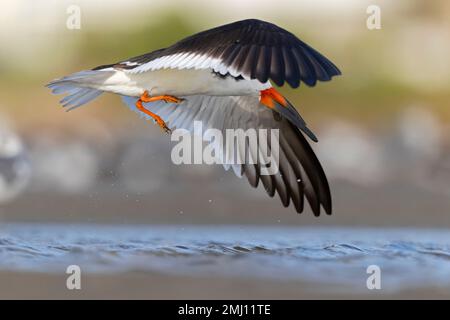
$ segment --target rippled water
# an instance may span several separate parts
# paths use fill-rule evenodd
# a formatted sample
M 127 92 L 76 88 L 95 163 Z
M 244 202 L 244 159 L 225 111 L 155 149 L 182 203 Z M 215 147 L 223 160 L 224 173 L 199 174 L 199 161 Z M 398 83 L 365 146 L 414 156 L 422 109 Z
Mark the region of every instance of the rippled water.
M 17 225 L 3 226 L 0 230 L 0 270 L 13 270 L 55 273 L 64 272 L 67 265 L 78 264 L 84 272 L 103 273 L 128 271 L 157 272 L 181 275 L 214 275 L 226 277 L 251 277 L 260 279 L 297 280 L 320 284 L 340 284 L 339 289 L 346 288 L 366 290 L 367 266 L 374 264 L 381 268 L 383 289 L 392 291 L 413 287 L 450 287 L 450 230 L 391 229 L 333 228 L 305 228 L 229 226 L 225 227 L 209 226 L 129 226 L 41 225 Z

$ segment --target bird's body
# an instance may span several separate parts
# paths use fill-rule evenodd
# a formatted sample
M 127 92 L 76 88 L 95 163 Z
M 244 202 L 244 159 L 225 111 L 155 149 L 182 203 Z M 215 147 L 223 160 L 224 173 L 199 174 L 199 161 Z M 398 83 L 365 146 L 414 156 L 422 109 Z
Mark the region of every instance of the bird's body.
M 266 176 L 261 175 L 261 163 L 231 165 L 238 176 L 246 175 L 251 185 L 256 187 L 260 180 L 271 197 L 278 192 L 284 206 L 288 206 L 292 199 L 298 213 L 302 212 L 304 195 L 308 200 L 315 215 L 319 215 L 321 204 L 327 213 L 331 214 L 331 197 L 327 180 L 320 164 L 300 130 L 313 140 L 317 140 L 295 108 L 272 86 L 272 82 L 280 86 L 286 82 L 292 87 L 298 87 L 302 82 L 313 87 L 317 81 L 327 81 L 341 72 L 333 63 L 289 32 L 271 23 L 253 19 L 249 19 L 207 30 L 186 38 L 171 46 L 119 62 L 76 73 L 51 82 L 48 86 L 56 93 L 69 93 L 62 101 L 63 106 L 73 109 L 87 103 L 104 92 L 119 94 L 131 109 L 150 119 L 154 119 L 167 133 L 173 128 L 184 128 L 192 131 L 193 121 L 202 121 L 207 127 L 221 130 L 232 129 L 261 129 L 274 128 L 280 130 L 280 173 Z M 259 146 L 249 146 L 259 152 Z
M 195 95 L 226 96 L 258 95 L 260 91 L 271 87 L 270 83 L 263 84 L 257 80 L 237 79 L 231 76 L 222 76 L 208 69 L 177 69 L 168 68 L 164 69 L 160 69 L 149 72 L 143 72 L 137 73 L 124 70 L 113 71 L 109 77 L 99 84 L 93 84 L 92 87 L 98 90 L 116 93 L 122 95 L 139 97 L 146 91 L 152 96 L 168 95 L 180 97 Z

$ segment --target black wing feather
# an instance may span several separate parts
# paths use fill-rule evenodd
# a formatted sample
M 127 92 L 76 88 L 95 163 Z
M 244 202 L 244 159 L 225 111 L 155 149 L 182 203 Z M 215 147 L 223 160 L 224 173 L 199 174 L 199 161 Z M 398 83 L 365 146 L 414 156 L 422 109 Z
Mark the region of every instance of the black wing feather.
M 272 175 L 260 175 L 259 171 L 245 169 L 243 173 L 247 176 L 249 183 L 253 186 L 257 185 L 257 180 L 261 180 L 264 187 L 269 196 L 273 197 L 276 191 L 279 196 L 283 206 L 287 207 L 292 200 L 298 214 L 302 212 L 304 208 L 304 197 L 306 197 L 315 216 L 319 216 L 321 205 L 327 214 L 331 214 L 332 210 L 332 203 L 329 185 L 326 176 L 320 163 L 304 136 L 298 129 L 287 120 L 282 118 L 281 120 L 279 160 L 279 173 Z M 268 143 L 270 148 L 271 144 L 269 139 Z
M 250 46 L 246 45 L 245 45 L 241 47 L 241 49 L 236 57 L 232 66 L 233 67 L 237 70 L 243 70 L 246 59 L 250 50 Z
M 246 58 L 243 66 L 242 69 L 245 73 L 250 75 L 254 74 L 254 70 L 256 67 L 255 63 L 253 62 L 257 59 L 259 51 L 259 47 L 256 45 L 251 45 Z
M 212 57 L 222 59 L 222 63 L 227 67 L 233 67 L 244 76 L 264 82 L 270 79 L 280 86 L 287 82 L 292 87 L 298 87 L 302 81 L 310 86 L 314 86 L 317 80 L 324 81 L 330 80 L 334 76 L 342 74 L 332 62 L 289 32 L 271 23 L 255 19 L 248 19 L 221 26 L 195 34 L 180 41 L 169 47 L 155 51 L 114 64 L 95 68 L 96 70 L 108 67 L 131 69 L 160 57 L 184 52 L 206 54 Z
M 300 75 L 301 81 L 310 86 L 314 86 L 317 78 L 315 77 L 313 68 L 312 67 L 309 62 L 304 55 L 301 50 L 301 48 L 293 48 L 292 51 L 294 55 L 299 68 Z
M 237 44 L 234 44 L 226 49 L 223 54 L 225 57 L 226 55 L 226 60 L 224 60 L 224 63 L 228 65 L 231 65 L 238 54 L 240 52 L 241 46 Z
M 270 68 L 270 77 L 278 86 L 282 86 L 284 82 L 285 77 L 284 70 L 284 63 L 283 59 L 282 54 L 279 47 L 274 46 L 272 49 Z
M 300 82 L 300 74 L 298 68 L 298 66 L 295 60 L 295 58 L 291 52 L 290 48 L 284 47 L 282 47 L 283 59 L 285 62 L 285 76 L 286 80 L 292 88 L 293 87 L 298 87 Z
M 260 47 L 260 50 L 257 63 L 255 63 L 255 78 L 264 83 L 269 79 L 270 73 L 270 72 L 271 51 L 270 47 Z

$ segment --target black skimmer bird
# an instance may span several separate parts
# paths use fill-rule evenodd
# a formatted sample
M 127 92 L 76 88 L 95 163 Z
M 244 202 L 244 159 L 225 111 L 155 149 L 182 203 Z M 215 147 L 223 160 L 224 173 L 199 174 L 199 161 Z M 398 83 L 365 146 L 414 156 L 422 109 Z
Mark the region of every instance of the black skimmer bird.
M 99 66 L 91 70 L 81 71 L 51 82 L 48 86 L 55 94 L 68 93 L 61 103 L 70 110 L 85 104 L 105 92 L 110 92 L 121 95 L 128 106 L 148 119 L 152 119 L 169 134 L 173 128 L 193 129 L 193 121 L 201 121 L 207 128 L 226 129 L 262 129 L 279 128 L 279 173 L 262 176 L 259 163 L 231 165 L 237 175 L 246 177 L 254 188 L 261 181 L 271 198 L 277 192 L 285 208 L 292 201 L 298 214 L 303 211 L 305 196 L 314 214 L 318 216 L 322 207 L 328 215 L 332 210 L 330 189 L 324 171 L 302 132 L 314 141 L 318 141 L 297 111 L 272 85 L 282 86 L 286 82 L 295 89 L 302 83 L 312 87 L 319 81 L 327 81 L 340 73 L 339 69 L 329 60 L 291 33 L 271 23 L 253 19 L 249 19 L 221 26 L 192 35 L 168 47 L 112 64 Z

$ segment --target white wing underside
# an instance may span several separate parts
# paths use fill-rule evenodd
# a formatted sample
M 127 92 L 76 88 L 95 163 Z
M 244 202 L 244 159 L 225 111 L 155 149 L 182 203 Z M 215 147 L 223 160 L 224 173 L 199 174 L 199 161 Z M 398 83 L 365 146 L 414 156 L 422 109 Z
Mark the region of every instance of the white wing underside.
M 307 142 L 300 132 L 284 118 L 280 117 L 271 110 L 260 104 L 258 97 L 250 96 L 202 96 L 188 96 L 181 104 L 166 103 L 161 101 L 144 104 L 147 109 L 159 115 L 171 129 L 181 128 L 197 134 L 194 129 L 194 121 L 202 121 L 203 134 L 209 128 L 221 130 L 223 135 L 222 151 L 218 158 L 224 165 L 225 171 L 231 167 L 238 177 L 245 175 L 252 186 L 257 187 L 260 180 L 267 192 L 271 197 L 277 192 L 284 206 L 288 206 L 291 200 L 294 204 L 298 212 L 303 212 L 304 196 L 307 198 L 315 214 L 319 215 L 321 203 L 326 207 L 327 212 L 331 212 L 328 186 L 321 166 Z M 261 174 L 261 165 L 266 166 L 270 161 L 272 147 L 272 138 L 265 144 L 270 150 L 263 148 L 258 138 L 258 144 L 249 146 L 245 141 L 234 144 L 234 154 L 238 154 L 242 159 L 246 159 L 246 149 L 253 159 L 257 159 L 257 164 L 226 164 L 227 160 L 223 158 L 223 154 L 229 154 L 230 150 L 226 150 L 226 129 L 241 129 L 246 130 L 251 128 L 256 129 L 280 129 L 275 131 L 279 140 L 277 172 L 275 174 L 265 175 Z M 122 98 L 128 107 L 146 119 L 151 118 L 138 110 L 135 105 L 136 99 L 132 97 L 124 96 Z M 218 146 L 213 146 L 216 151 Z
M 232 167 L 236 175 L 241 177 L 243 173 L 241 164 L 232 164 L 232 159 L 228 159 L 225 155 L 237 155 L 243 160 L 245 156 L 245 147 L 247 147 L 254 160 L 258 159 L 258 154 L 262 157 L 265 150 L 260 150 L 259 146 L 243 144 L 238 141 L 234 144 L 234 150 L 226 150 L 226 129 L 242 129 L 245 131 L 248 129 L 278 129 L 278 125 L 273 116 L 272 111 L 260 105 L 258 97 L 250 96 L 206 96 L 200 95 L 185 97 L 184 101 L 180 104 L 168 103 L 161 101 L 143 104 L 148 110 L 160 116 L 166 123 L 170 129 L 184 129 L 195 135 L 199 136 L 203 134 L 209 129 L 217 129 L 221 131 L 224 140 L 222 145 L 224 149 L 220 150 L 218 145 L 214 145 L 218 161 L 224 164 L 224 168 L 227 170 Z M 135 105 L 136 98 L 126 96 L 122 96 L 123 101 L 132 110 L 136 112 L 143 118 L 151 121 L 152 118 L 138 110 Z M 196 121 L 201 122 L 201 126 L 202 132 L 197 132 L 199 127 L 193 127 Z

